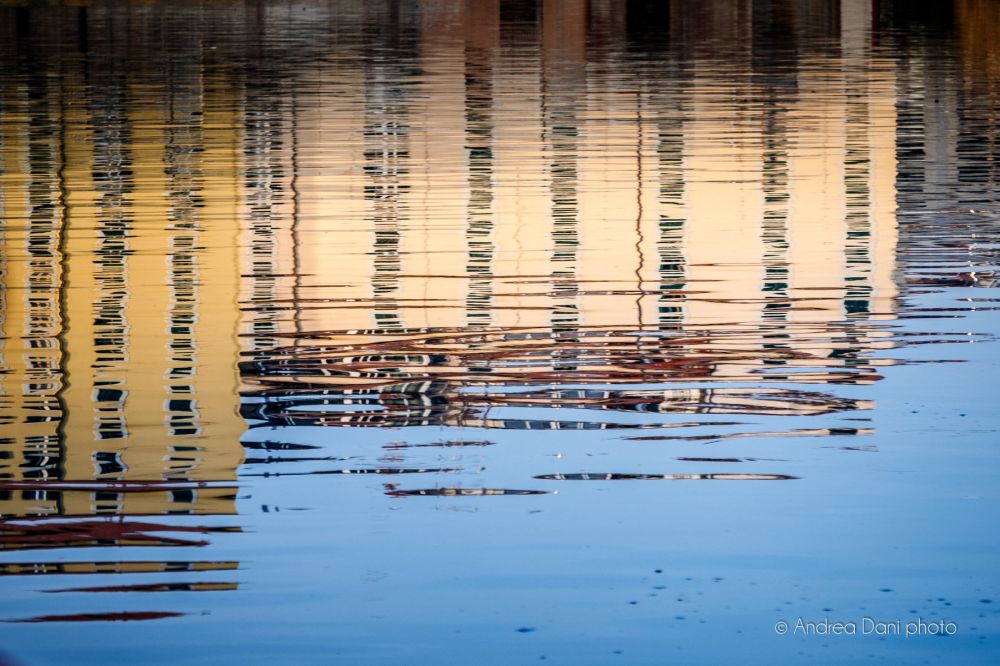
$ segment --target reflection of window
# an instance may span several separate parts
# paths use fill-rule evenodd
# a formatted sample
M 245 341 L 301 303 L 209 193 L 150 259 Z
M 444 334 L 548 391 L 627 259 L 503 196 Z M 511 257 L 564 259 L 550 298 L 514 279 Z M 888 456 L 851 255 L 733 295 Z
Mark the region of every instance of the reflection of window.
M 175 505 L 193 505 L 196 501 L 197 496 L 195 490 L 191 489 L 179 489 L 170 491 L 170 502 Z M 175 506 L 171 506 L 166 513 L 173 515 L 186 515 L 190 514 L 195 510 L 190 506 L 180 508 Z
M 96 434 L 98 439 L 122 439 L 127 437 L 128 433 L 124 419 L 120 417 L 114 418 L 101 417 L 96 427 L 98 429 Z
M 25 439 L 25 447 L 23 451 L 23 461 L 19 466 L 21 476 L 25 479 L 46 479 L 57 473 L 60 462 L 58 441 L 52 436 L 30 436 Z M 11 475 L 0 475 L 9 479 Z
M 194 435 L 200 433 L 200 428 L 195 424 L 199 415 L 196 406 L 196 401 L 192 399 L 173 398 L 166 401 L 165 408 L 169 415 L 168 424 L 172 436 Z
M 92 398 L 96 410 L 100 415 L 97 420 L 96 429 L 96 438 L 104 440 L 111 439 L 122 439 L 128 436 L 125 419 L 121 413 L 123 411 L 128 392 L 120 389 L 104 386 L 93 389 Z
M 117 403 L 119 406 L 123 405 L 127 392 L 123 390 L 108 388 L 98 388 L 94 390 L 93 397 L 93 401 L 98 403 L 107 402 Z
M 120 459 L 120 452 L 104 451 L 99 451 L 94 453 L 93 457 L 98 475 L 102 475 L 121 474 L 128 470 L 127 468 Z
M 870 305 L 868 300 L 864 299 L 849 299 L 844 301 L 845 309 L 848 314 L 865 313 L 870 312 Z
M 24 461 L 21 468 L 43 468 L 51 466 L 57 460 L 47 452 L 43 451 L 26 451 L 24 454 Z
M 195 490 L 191 489 L 178 489 L 170 491 L 170 498 L 172 503 L 183 503 L 190 504 L 195 502 L 196 498 Z
M 120 511 L 123 494 L 111 491 L 96 491 L 92 493 L 93 505 L 93 509 L 95 513 L 117 513 Z

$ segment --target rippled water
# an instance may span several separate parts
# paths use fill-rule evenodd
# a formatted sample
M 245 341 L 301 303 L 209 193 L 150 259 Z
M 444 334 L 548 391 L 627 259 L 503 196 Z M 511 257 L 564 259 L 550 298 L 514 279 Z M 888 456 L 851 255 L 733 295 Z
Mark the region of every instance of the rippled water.
M 0 6 L 0 591 L 0 657 L 17 663 L 216 663 L 228 661 L 518 663 L 713 663 L 767 653 L 769 661 L 995 661 L 1000 640 L 996 403 L 1000 225 L 1000 4 L 991 0 L 934 3 L 836 1 L 348 0 L 337 2 L 72 2 Z M 951 620 L 959 631 L 947 637 L 775 635 L 775 621 Z

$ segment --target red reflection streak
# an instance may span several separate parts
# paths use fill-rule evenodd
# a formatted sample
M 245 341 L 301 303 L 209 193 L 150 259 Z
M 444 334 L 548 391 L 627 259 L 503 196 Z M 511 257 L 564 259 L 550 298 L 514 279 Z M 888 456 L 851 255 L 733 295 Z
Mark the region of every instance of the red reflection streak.
M 150 532 L 185 532 L 205 534 L 215 532 L 230 532 L 239 528 L 171 525 L 133 521 L 118 521 L 86 520 L 80 521 L 39 524 L 21 524 L 0 520 L 0 548 L 11 549 L 40 548 L 50 548 L 96 541 L 110 541 L 119 542 L 129 540 L 159 545 L 188 546 L 203 546 L 209 543 L 204 540 L 196 541 L 177 538 L 153 536 Z
M 71 614 L 63 615 L 46 615 L 23 619 L 9 620 L 6 622 L 15 623 L 69 622 L 119 621 L 131 621 L 152 620 L 183 616 L 185 613 L 173 612 L 141 611 L 122 611 L 124 612 Z

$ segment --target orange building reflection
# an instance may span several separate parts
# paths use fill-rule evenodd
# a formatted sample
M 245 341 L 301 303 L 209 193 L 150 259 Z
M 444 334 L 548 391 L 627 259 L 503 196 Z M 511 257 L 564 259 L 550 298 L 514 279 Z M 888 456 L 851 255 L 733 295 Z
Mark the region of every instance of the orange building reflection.
M 662 11 L 580 0 L 573 2 L 423 2 L 418 18 L 382 16 L 392 27 L 365 48 L 393 47 L 398 57 L 345 71 L 316 64 L 276 117 L 283 146 L 291 147 L 261 168 L 290 192 L 265 232 L 270 253 L 243 285 L 245 351 L 241 370 L 247 394 L 273 398 L 244 405 L 244 416 L 263 425 L 409 425 L 439 423 L 486 425 L 459 389 L 464 385 L 565 382 L 792 381 L 803 383 L 864 383 L 878 380 L 876 352 L 894 345 L 881 322 L 894 318 L 896 224 L 895 65 L 872 48 L 872 18 L 861 2 L 841 2 L 839 13 L 806 27 L 834 40 L 838 54 L 804 52 L 787 100 L 775 106 L 769 78 L 757 79 L 750 5 L 675 3 Z M 658 50 L 655 58 L 629 62 L 632 43 Z M 372 410 L 333 409 L 334 404 L 372 405 Z

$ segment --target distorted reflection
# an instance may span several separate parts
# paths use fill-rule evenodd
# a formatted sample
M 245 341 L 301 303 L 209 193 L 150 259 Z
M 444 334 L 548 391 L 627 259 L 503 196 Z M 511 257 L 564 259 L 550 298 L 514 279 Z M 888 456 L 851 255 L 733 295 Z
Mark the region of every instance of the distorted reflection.
M 242 530 L 236 504 L 242 479 L 288 484 L 301 475 L 399 476 L 374 490 L 391 498 L 518 496 L 551 493 L 571 480 L 795 480 L 793 462 L 753 456 L 676 456 L 677 470 L 629 470 L 615 460 L 615 447 L 728 440 L 872 435 L 877 405 L 864 393 L 896 359 L 885 352 L 901 345 L 949 341 L 958 334 L 899 329 L 900 288 L 997 287 L 997 5 L 959 0 L 953 13 L 961 38 L 941 44 L 906 39 L 912 17 L 900 3 L 771 1 L 650 3 L 603 0 L 352 0 L 334 3 L 65 3 L 0 7 L 0 177 L 2 214 L 0 272 L 0 576 L 72 577 L 40 588 L 53 593 L 217 592 L 238 590 L 239 561 L 217 552 L 218 541 Z M 587 445 L 606 438 L 609 455 L 594 470 L 519 468 L 517 480 L 491 470 L 525 431 L 573 431 Z M 5 619 L 29 622 L 157 619 L 181 614 L 168 610 L 112 611 Z M 975 72 L 963 79 L 944 76 L 958 66 Z M 140 584 L 118 582 L 132 572 L 146 576 Z M 904 319 L 936 316 L 903 308 Z

